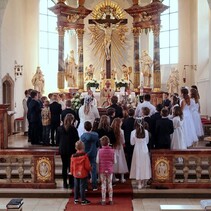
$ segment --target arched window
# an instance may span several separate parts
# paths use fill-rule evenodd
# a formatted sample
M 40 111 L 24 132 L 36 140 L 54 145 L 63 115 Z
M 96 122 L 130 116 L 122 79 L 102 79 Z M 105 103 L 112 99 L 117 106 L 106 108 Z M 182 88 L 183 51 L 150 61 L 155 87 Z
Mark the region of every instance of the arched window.
M 177 64 L 178 62 L 178 0 L 164 0 L 162 4 L 169 6 L 170 8 L 162 13 L 161 16 L 161 21 L 160 40 L 160 61 L 161 65 L 172 64 Z
M 56 29 L 57 27 L 57 18 L 55 14 L 51 12 L 48 8 L 54 6 L 55 4 L 53 1 L 49 0 L 40 0 L 39 9 L 39 64 L 44 75 L 45 79 L 45 94 L 49 93 L 49 92 L 54 90 L 55 92 L 57 89 L 57 81 L 58 61 L 58 33 Z

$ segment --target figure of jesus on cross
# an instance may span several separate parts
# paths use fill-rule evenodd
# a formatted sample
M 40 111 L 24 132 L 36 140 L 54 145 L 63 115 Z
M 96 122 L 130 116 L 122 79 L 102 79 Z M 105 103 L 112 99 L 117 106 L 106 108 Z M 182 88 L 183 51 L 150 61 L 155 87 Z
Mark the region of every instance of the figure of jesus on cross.
M 111 43 L 112 31 L 114 30 L 120 25 L 121 21 L 120 19 L 120 22 L 116 24 L 109 23 L 101 24 L 95 21 L 94 21 L 99 28 L 104 31 L 105 35 L 104 40 L 104 45 L 106 57 L 106 60 L 110 60 L 111 59 L 110 50 Z
M 105 19 L 91 19 L 89 20 L 89 24 L 93 24 L 97 25 L 100 29 L 104 31 L 104 41 L 103 39 L 104 44 L 104 48 L 106 59 L 106 78 L 109 79 L 111 78 L 111 48 L 112 36 L 112 32 L 120 26 L 120 25 L 125 24 L 127 23 L 127 19 L 111 19 L 111 16 L 107 14 Z

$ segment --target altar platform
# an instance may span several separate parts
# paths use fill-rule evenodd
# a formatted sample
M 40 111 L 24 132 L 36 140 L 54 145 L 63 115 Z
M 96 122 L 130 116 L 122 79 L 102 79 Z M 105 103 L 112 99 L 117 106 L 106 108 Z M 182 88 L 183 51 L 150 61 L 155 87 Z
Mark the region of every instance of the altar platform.
M 124 96 L 128 96 L 129 100 L 130 98 L 131 104 L 134 104 L 135 106 L 137 99 L 136 101 L 136 96 L 135 92 L 131 92 L 131 94 L 129 95 L 125 94 L 121 92 L 115 92 L 115 95 L 118 97 L 118 101 L 119 103 L 123 101 L 124 100 Z M 97 102 L 97 107 L 101 109 L 102 107 L 101 108 L 100 97 L 100 91 L 97 91 L 93 93 L 94 96 Z M 83 98 L 89 93 L 85 92 L 82 92 L 81 94 L 81 98 Z

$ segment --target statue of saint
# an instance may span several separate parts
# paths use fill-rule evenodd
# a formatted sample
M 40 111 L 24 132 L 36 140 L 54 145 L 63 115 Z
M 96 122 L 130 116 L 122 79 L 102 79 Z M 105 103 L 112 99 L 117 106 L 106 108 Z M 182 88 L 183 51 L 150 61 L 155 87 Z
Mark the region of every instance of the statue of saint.
M 108 79 L 105 83 L 105 87 L 101 90 L 100 95 L 100 104 L 103 108 L 104 107 L 111 105 L 111 99 L 112 97 L 115 93 L 115 91 L 113 90 L 111 86 L 111 83 Z
M 169 94 L 179 93 L 179 72 L 176 68 L 172 68 L 167 83 L 167 89 Z
M 129 81 L 130 79 L 130 75 L 132 70 L 130 69 L 132 68 L 128 68 L 124 63 L 122 66 L 123 79 Z
M 151 77 L 152 77 L 151 72 L 151 70 L 153 62 L 151 58 L 148 54 L 146 50 L 143 50 L 142 53 L 140 61 L 141 63 L 141 70 L 143 74 L 144 80 L 144 87 L 150 87 Z
M 94 73 L 94 69 L 95 69 L 91 63 L 88 68 L 87 66 L 85 69 L 85 81 L 90 80 L 94 79 L 93 78 Z
M 77 66 L 75 62 L 74 53 L 74 51 L 72 50 L 70 51 L 70 55 L 69 59 L 68 56 L 65 61 L 66 67 L 65 71 L 65 75 L 67 83 L 67 86 L 70 87 L 77 87 Z
M 116 80 L 117 80 L 117 69 L 115 67 L 111 72 L 111 79 Z
M 105 69 L 101 68 L 100 75 L 100 79 L 101 81 L 105 79 L 106 77 L 106 73 Z
M 44 86 L 45 84 L 44 75 L 43 75 L 41 70 L 39 66 L 38 66 L 35 74 L 32 79 L 32 83 L 34 87 L 34 89 L 42 94 L 44 93 Z

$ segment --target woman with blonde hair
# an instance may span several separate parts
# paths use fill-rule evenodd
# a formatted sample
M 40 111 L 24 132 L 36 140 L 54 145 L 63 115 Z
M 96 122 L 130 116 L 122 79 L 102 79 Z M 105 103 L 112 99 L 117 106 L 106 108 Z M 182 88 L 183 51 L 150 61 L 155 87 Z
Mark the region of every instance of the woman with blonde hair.
M 121 130 L 122 120 L 119 118 L 115 118 L 113 121 L 111 126 L 113 130 L 115 135 L 116 141 L 113 145 L 113 147 L 115 150 L 115 151 L 117 158 L 117 163 L 114 168 L 114 173 L 122 174 L 121 175 L 121 181 L 123 184 L 126 180 L 124 178 L 124 174 L 128 172 L 128 168 L 124 151 L 123 146 L 125 144 L 124 133 L 122 129 Z
M 87 121 L 91 122 L 92 126 L 96 118 L 100 118 L 99 112 L 97 108 L 98 107 L 96 107 L 92 105 L 93 98 L 89 95 L 87 95 L 84 99 L 84 105 L 81 106 L 79 110 L 79 115 L 80 123 L 78 127 L 79 138 L 85 131 L 84 130 L 84 123 Z

